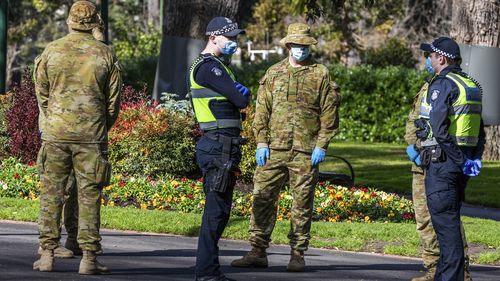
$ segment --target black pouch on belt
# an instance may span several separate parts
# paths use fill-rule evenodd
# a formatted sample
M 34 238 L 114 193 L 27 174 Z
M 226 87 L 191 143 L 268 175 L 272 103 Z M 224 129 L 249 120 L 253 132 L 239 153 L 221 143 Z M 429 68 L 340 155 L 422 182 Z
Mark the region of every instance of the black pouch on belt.
M 231 181 L 232 172 L 234 168 L 233 162 L 229 160 L 223 164 L 218 158 L 213 161 L 215 168 L 210 170 L 207 175 L 207 179 L 211 182 L 209 182 L 210 191 L 216 191 L 222 193 L 226 191 Z

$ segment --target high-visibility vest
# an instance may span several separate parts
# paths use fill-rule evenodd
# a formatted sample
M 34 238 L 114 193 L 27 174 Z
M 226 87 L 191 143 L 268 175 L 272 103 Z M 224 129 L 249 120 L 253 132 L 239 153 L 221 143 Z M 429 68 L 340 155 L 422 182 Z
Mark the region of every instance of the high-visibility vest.
M 207 59 L 214 59 L 224 68 L 234 81 L 235 77 L 233 73 L 224 63 L 214 56 L 208 57 L 200 56 L 192 65 L 190 69 L 190 95 L 196 118 L 202 130 L 209 130 L 221 128 L 242 128 L 242 124 L 241 115 L 238 109 L 233 105 L 229 101 L 226 97 L 213 90 L 200 85 L 195 81 L 194 76 L 199 66 Z M 214 106 L 214 103 L 222 104 L 222 107 L 231 107 L 220 110 L 220 106 Z
M 450 121 L 450 127 L 448 128 L 448 132 L 453 138 L 458 146 L 476 146 L 478 142 L 482 109 L 482 94 L 481 90 L 475 82 L 470 78 L 451 72 L 446 75 L 446 77 L 458 86 L 459 91 L 459 95 L 455 102 L 452 105 L 452 110 L 449 111 L 448 117 Z M 429 119 L 432 108 L 431 104 L 427 103 L 427 93 L 422 97 L 419 118 Z

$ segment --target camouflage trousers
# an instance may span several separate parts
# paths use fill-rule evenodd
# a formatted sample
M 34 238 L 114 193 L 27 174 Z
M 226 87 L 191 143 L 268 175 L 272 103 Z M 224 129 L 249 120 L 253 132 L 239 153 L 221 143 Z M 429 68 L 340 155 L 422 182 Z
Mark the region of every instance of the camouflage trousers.
M 65 198 L 63 210 L 63 216 L 64 226 L 66 230 L 67 234 L 67 239 L 73 240 L 77 240 L 78 228 L 78 195 L 76 183 L 76 179 L 73 170 L 68 178 L 68 183 L 66 187 L 65 194 Z
M 311 166 L 311 155 L 307 153 L 290 150 L 270 150 L 270 158 L 263 167 L 257 167 L 254 177 L 253 203 L 250 224 L 250 242 L 252 246 L 262 248 L 268 248 L 271 236 L 277 217 L 278 202 L 280 191 L 288 179 L 290 186 L 290 192 L 293 197 L 293 201 L 291 209 L 290 226 L 290 230 L 288 236 L 291 248 L 299 251 L 303 251 L 307 250 L 310 238 L 310 232 L 314 199 L 314 188 L 318 180 L 318 166 Z
M 39 227 L 39 238 L 40 246 L 44 249 L 55 249 L 59 243 L 61 231 L 60 229 L 62 210 L 65 199 L 65 192 L 73 170 L 77 185 L 75 191 L 78 199 L 78 232 L 77 240 L 81 250 L 96 251 L 101 249 L 99 232 L 100 222 L 101 191 L 103 186 L 109 183 L 111 167 L 107 159 L 107 144 L 84 144 L 66 143 L 44 142 L 39 152 L 37 162 L 41 180 L 40 195 L 40 211 L 38 223 Z
M 436 233 L 432 225 L 431 218 L 427 205 L 427 197 L 426 197 L 424 180 L 425 174 L 413 171 L 412 190 L 413 201 L 416 221 L 416 229 L 421 241 L 422 248 L 422 259 L 425 267 L 428 269 L 436 267 L 439 260 L 440 254 L 439 245 Z M 470 280 L 468 246 L 465 235 L 465 233 L 462 223 L 461 225 L 462 239 L 464 243 L 465 269 L 465 280 Z

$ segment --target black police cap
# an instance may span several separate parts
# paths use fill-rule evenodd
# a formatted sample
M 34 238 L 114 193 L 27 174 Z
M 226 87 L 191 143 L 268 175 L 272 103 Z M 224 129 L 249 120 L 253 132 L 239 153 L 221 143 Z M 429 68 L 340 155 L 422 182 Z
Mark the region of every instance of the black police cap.
M 232 37 L 240 34 L 244 34 L 246 30 L 240 29 L 238 28 L 238 24 L 233 22 L 233 21 L 228 18 L 224 17 L 214 17 L 208 24 L 206 30 L 206 35 L 223 35 L 228 37 Z
M 460 50 L 459 46 L 453 39 L 446 37 L 440 37 L 436 39 L 431 43 L 424 43 L 420 45 L 420 49 L 424 51 L 431 52 L 435 52 L 439 54 L 454 60 L 461 59 Z

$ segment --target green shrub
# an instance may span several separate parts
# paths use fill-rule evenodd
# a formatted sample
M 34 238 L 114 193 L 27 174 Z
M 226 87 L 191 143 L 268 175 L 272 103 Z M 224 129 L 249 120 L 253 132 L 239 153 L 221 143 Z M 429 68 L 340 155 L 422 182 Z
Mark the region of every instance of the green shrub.
M 122 67 L 122 77 L 124 85 L 130 85 L 135 88 L 141 88 L 146 84 L 146 88 L 151 90 L 154 89 L 154 79 L 155 79 L 158 56 L 148 55 L 136 57 L 129 57 L 121 59 L 120 63 Z M 147 94 L 151 95 L 151 91 Z
M 181 176 L 188 174 L 196 169 L 194 158 L 194 140 L 198 132 L 197 128 L 194 123 L 194 119 L 187 113 L 175 110 L 171 110 L 166 107 L 157 108 L 157 104 L 144 99 L 140 99 L 131 102 L 127 101 L 122 102 L 121 111 L 117 121 L 109 134 L 109 154 L 114 173 L 124 174 L 131 176 L 154 176 L 167 174 Z M 141 96 L 142 94 L 129 93 L 124 96 Z M 128 87 L 126 91 L 132 91 Z
M 340 109 L 340 129 L 337 139 L 376 142 L 398 143 L 404 141 L 405 124 L 414 96 L 424 83 L 425 73 L 410 69 L 392 66 L 384 68 L 376 68 L 369 65 L 364 65 L 348 68 L 338 65 L 330 65 L 330 71 L 333 79 L 341 88 L 342 101 Z
M 12 100 L 12 93 L 8 93 L 4 95 L 0 94 L 0 159 L 2 159 L 8 156 L 9 152 L 9 138 L 7 132 L 7 123 L 6 114 L 8 111 L 10 107 Z
M 372 65 L 375 67 L 402 66 L 408 68 L 413 68 L 417 62 L 413 55 L 412 51 L 409 47 L 407 41 L 397 38 L 393 37 L 388 40 L 385 44 L 378 48 L 371 48 L 367 50 L 365 54 L 364 63 Z

